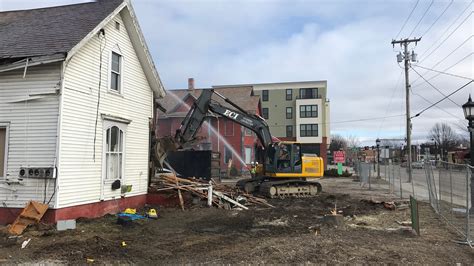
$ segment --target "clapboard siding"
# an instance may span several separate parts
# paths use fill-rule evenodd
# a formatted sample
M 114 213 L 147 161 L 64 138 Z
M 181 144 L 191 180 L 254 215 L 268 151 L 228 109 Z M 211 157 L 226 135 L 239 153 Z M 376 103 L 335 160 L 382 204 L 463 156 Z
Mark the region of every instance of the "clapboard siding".
M 0 73 L 0 123 L 9 123 L 9 131 L 7 165 L 7 176 L 11 178 L 18 177 L 19 167 L 54 167 L 56 152 L 58 118 L 59 110 L 59 96 L 55 95 L 46 96 L 40 99 L 31 99 L 35 94 L 52 93 L 59 89 L 60 83 L 61 63 L 55 63 L 40 66 L 28 67 L 25 78 L 23 78 L 24 69 L 17 70 Z M 17 189 L 17 191 L 11 191 L 0 187 L 0 205 L 5 204 L 9 207 L 24 207 L 27 201 L 34 200 L 41 202 L 50 200 L 53 192 L 55 180 L 24 179 L 20 185 L 6 185 L 0 177 L 0 183 L 5 187 Z M 54 197 L 49 205 L 53 208 L 55 201 Z M 46 197 L 44 191 L 45 181 L 47 186 Z
M 60 164 L 60 185 L 58 208 L 94 202 L 101 200 L 102 168 L 103 120 L 100 114 L 106 114 L 131 120 L 127 127 L 125 141 L 125 167 L 123 184 L 132 185 L 132 191 L 124 196 L 138 195 L 147 193 L 148 143 L 149 119 L 152 115 L 152 93 L 121 18 L 118 14 L 105 28 L 105 39 L 102 43 L 102 73 L 100 92 L 101 94 L 95 146 L 95 161 L 94 157 L 94 135 L 99 87 L 99 65 L 101 56 L 100 49 L 101 42 L 97 34 L 71 58 L 66 67 L 61 125 Z M 123 58 L 123 95 L 117 95 L 107 91 L 109 66 L 111 52 L 115 47 L 119 48 Z M 121 197 L 120 190 L 111 191 L 111 182 L 106 182 L 104 186 L 104 200 Z M 115 21 L 119 22 L 121 26 L 120 32 L 115 29 Z

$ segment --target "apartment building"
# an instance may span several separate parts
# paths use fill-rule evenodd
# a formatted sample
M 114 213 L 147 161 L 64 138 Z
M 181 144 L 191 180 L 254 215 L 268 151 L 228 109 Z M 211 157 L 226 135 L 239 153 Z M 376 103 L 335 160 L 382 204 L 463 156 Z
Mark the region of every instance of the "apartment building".
M 296 141 L 302 144 L 302 151 L 305 153 L 311 153 L 323 157 L 326 165 L 327 161 L 327 149 L 330 142 L 330 103 L 327 97 L 327 81 L 321 81 L 286 82 L 278 83 L 270 83 L 227 85 L 212 86 L 215 88 L 226 88 L 246 86 L 252 86 L 254 90 L 254 94 L 260 96 L 262 107 L 262 116 L 266 119 L 271 131 L 272 135 L 282 140 Z

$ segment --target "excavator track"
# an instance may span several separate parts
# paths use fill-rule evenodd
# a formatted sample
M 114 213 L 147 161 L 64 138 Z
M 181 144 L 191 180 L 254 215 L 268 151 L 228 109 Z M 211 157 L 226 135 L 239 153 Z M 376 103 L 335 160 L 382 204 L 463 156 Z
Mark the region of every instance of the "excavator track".
M 259 187 L 259 192 L 267 197 L 272 198 L 301 197 L 312 197 L 318 195 L 322 190 L 322 186 L 317 182 L 312 182 L 301 180 L 283 180 L 281 181 L 266 181 L 261 183 Z

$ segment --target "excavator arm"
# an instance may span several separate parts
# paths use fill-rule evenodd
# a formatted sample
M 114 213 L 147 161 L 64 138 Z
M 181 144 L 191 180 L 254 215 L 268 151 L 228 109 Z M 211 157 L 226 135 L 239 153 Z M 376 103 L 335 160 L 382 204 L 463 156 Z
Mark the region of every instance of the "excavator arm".
M 257 115 L 250 114 L 224 96 L 211 89 L 208 90 L 203 90 L 200 96 L 195 102 L 182 122 L 180 128 L 176 130 L 176 135 L 172 138 L 166 138 L 158 139 L 154 148 L 155 158 L 161 166 L 166 157 L 167 152 L 187 147 L 200 140 L 196 135 L 206 118 L 211 114 L 215 114 L 235 122 L 253 131 L 260 141 L 265 150 L 273 143 L 271 134 L 267 124 L 264 119 Z M 229 108 L 220 104 L 212 99 L 213 93 L 236 109 Z

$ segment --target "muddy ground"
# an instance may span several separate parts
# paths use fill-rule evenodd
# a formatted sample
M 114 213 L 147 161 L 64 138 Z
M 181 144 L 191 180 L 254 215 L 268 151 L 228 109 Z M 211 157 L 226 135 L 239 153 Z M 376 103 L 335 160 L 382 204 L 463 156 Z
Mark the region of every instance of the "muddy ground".
M 416 236 L 408 229 L 402 227 L 395 221 L 406 221 L 410 220 L 409 209 L 388 210 L 381 204 L 373 204 L 370 200 L 393 200 L 384 190 L 369 191 L 348 179 L 323 179 L 324 192 L 316 198 L 278 199 L 269 201 L 277 208 L 251 207 L 249 211 L 237 210 L 227 210 L 195 206 L 184 211 L 177 209 L 159 209 L 160 218 L 156 220 L 141 220 L 130 226 L 117 225 L 117 217 L 112 215 L 92 220 L 79 220 L 76 230 L 58 232 L 44 225 L 28 229 L 20 239 L 9 239 L 4 235 L 0 237 L 0 263 L 39 262 L 78 263 L 137 263 L 142 264 L 157 263 L 164 264 L 187 263 L 410 263 L 435 264 L 458 263 L 473 264 L 474 252 L 468 247 L 453 243 L 459 237 L 453 233 L 436 217 L 427 204 L 420 204 L 421 236 Z M 329 214 L 335 205 L 344 218 L 344 224 L 337 226 L 324 222 L 323 216 Z M 21 249 L 21 243 L 28 238 L 32 238 L 27 248 Z M 122 246 L 123 240 L 127 246 Z

